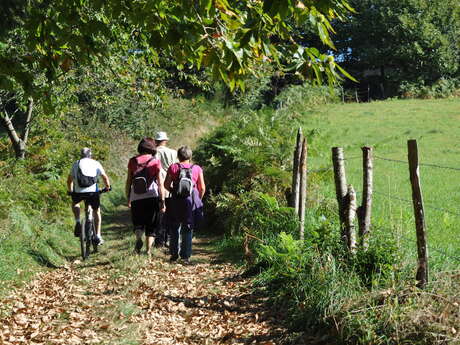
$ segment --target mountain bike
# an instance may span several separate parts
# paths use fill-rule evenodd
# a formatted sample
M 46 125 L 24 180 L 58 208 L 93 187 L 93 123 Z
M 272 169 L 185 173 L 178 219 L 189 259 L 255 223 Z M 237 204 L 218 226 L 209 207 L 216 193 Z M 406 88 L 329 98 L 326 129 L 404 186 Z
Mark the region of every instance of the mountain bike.
M 93 247 L 93 253 L 97 253 L 98 249 L 98 243 L 96 240 L 96 231 L 94 222 L 93 211 L 92 207 L 88 204 L 85 199 L 85 218 L 83 223 L 82 230 L 80 233 L 80 242 L 82 259 L 86 260 L 90 254 L 91 248 L 91 244 Z M 97 192 L 101 194 L 109 191 L 112 189 L 103 188 Z

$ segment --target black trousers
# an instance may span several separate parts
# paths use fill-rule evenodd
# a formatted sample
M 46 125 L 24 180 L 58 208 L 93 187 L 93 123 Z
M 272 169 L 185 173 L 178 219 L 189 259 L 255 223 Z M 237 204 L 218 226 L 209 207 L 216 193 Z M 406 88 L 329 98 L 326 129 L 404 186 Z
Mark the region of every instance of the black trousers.
M 159 218 L 160 214 L 159 209 L 159 198 L 147 198 L 145 199 L 137 200 L 131 202 L 131 209 L 132 221 L 134 226 L 134 230 L 141 229 L 145 230 L 145 236 L 154 236 L 156 232 L 159 225 Z

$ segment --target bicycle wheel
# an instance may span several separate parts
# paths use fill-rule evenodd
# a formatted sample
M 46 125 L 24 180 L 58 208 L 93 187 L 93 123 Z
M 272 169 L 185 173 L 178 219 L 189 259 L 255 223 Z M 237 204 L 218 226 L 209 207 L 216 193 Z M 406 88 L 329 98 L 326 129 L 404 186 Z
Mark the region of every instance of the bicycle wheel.
M 80 232 L 80 239 L 81 251 L 82 259 L 85 260 L 86 258 L 86 232 L 83 228 Z M 85 222 L 85 229 L 86 227 L 86 220 Z
M 87 220 L 85 223 L 85 258 L 86 258 L 90 255 L 90 251 L 92 239 L 92 233 L 93 223 L 91 220 Z

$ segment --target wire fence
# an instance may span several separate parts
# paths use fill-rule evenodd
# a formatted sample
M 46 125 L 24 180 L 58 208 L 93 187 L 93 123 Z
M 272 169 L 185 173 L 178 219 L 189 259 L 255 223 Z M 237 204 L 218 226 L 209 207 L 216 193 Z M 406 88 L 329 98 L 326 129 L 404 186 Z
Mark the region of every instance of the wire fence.
M 430 193 L 424 193 L 425 222 L 428 229 L 431 229 L 428 245 L 430 257 L 436 259 L 438 263 L 447 262 L 443 259 L 448 259 L 450 264 L 460 264 L 460 222 L 454 219 L 460 218 L 460 212 L 442 206 L 445 197 L 445 204 L 452 205 L 453 195 L 460 201 L 460 188 L 452 188 L 455 177 L 441 173 L 435 173 L 428 169 L 426 173 L 423 169 L 419 173 L 432 183 L 428 183 Z M 374 188 L 372 192 L 378 198 L 382 198 L 390 202 L 395 201 L 403 205 L 394 209 L 378 202 L 373 205 L 380 204 L 378 207 L 387 212 L 401 213 L 401 223 L 398 227 L 413 231 L 413 235 L 404 230 L 395 234 L 395 227 L 384 226 L 385 221 L 382 215 L 380 221 L 383 223 L 374 227 L 392 233 L 403 241 L 409 243 L 411 248 L 416 246 L 415 230 L 408 227 L 408 222 L 412 217 L 414 203 L 411 197 L 411 191 L 409 179 L 409 164 L 408 160 L 387 157 L 373 154 L 375 171 L 378 165 L 377 161 L 383 161 L 395 164 L 393 169 L 389 165 L 383 169 L 385 177 L 379 176 L 373 178 L 380 178 L 380 187 Z M 447 170 L 453 172 L 460 171 L 460 167 L 451 166 L 442 164 L 418 162 L 419 168 L 432 168 L 436 170 Z M 454 235 L 449 235 L 444 231 L 446 225 L 442 223 L 446 215 L 452 216 L 449 230 L 454 228 Z M 355 181 L 362 169 L 354 163 L 350 162 Z M 384 178 L 388 178 L 388 191 L 382 191 L 382 187 Z M 347 161 L 362 158 L 362 156 L 352 156 L 343 160 Z M 401 175 L 401 167 L 407 168 L 407 175 Z M 448 189 L 442 190 L 437 186 L 438 182 Z M 390 186 L 390 179 L 395 185 Z M 384 214 L 388 218 L 392 218 L 388 214 Z M 408 213 L 412 214 L 409 219 Z M 386 222 L 392 221 L 387 218 Z M 448 236 L 454 237 L 449 240 Z
M 460 256 L 453 255 L 442 249 L 438 247 L 433 246 L 429 246 L 429 251 L 432 251 L 458 263 L 460 263 Z M 412 237 L 407 234 L 401 232 L 396 235 L 401 238 L 405 241 L 409 243 L 414 243 L 416 239 L 415 236 Z M 387 227 L 379 226 L 379 229 L 388 231 L 389 232 L 394 234 L 395 229 Z
M 441 169 L 445 169 L 457 171 L 460 171 L 460 168 L 455 167 L 447 166 L 431 163 L 419 163 L 419 166 L 432 167 Z M 374 158 L 382 160 L 388 161 L 405 164 L 408 164 L 408 162 L 406 161 L 384 157 L 374 155 Z

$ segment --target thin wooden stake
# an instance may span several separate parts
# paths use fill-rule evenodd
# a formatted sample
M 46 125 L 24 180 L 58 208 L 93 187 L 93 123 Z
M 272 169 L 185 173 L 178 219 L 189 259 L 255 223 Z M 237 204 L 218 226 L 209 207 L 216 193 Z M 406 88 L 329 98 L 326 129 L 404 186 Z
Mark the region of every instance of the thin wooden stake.
M 373 162 L 372 151 L 373 151 L 371 147 L 362 147 L 363 157 L 363 191 L 362 204 L 358 211 L 359 228 L 360 244 L 361 248 L 365 251 L 368 249 L 368 245 L 370 232 L 371 216 L 372 201 L 373 183 Z
M 304 237 L 305 217 L 306 206 L 307 188 L 307 141 L 305 136 L 302 141 L 302 144 L 300 160 L 300 168 L 299 166 L 300 174 L 300 189 L 299 208 L 300 230 L 299 229 L 300 234 L 300 238 L 303 242 Z
M 294 152 L 293 163 L 292 182 L 292 186 L 291 188 L 292 192 L 290 201 L 289 206 L 295 208 L 296 215 L 299 210 L 299 204 L 300 182 L 300 170 L 299 170 L 301 155 L 302 147 L 302 143 L 303 137 L 301 128 L 299 128 L 297 133 L 296 146 Z
M 339 147 L 332 147 L 332 157 L 334 172 L 334 176 L 336 191 L 336 195 L 338 204 L 340 221 L 341 227 L 341 235 L 343 239 L 346 236 L 345 231 L 345 222 L 346 218 L 345 213 L 345 205 L 344 201 L 347 194 L 347 184 L 345 171 L 344 156 L 343 149 Z
M 346 218 L 345 222 L 346 230 L 346 235 L 347 247 L 351 253 L 356 253 L 356 230 L 354 222 L 356 216 L 357 204 L 356 197 L 356 193 L 352 185 L 348 185 L 346 199 Z
M 428 252 L 426 236 L 426 227 L 424 215 L 423 199 L 422 195 L 420 177 L 419 168 L 418 149 L 416 140 L 408 140 L 408 155 L 410 178 L 412 189 L 412 194 L 415 222 L 416 228 L 417 242 L 418 262 L 417 275 L 416 273 L 417 286 L 424 289 L 428 281 Z

